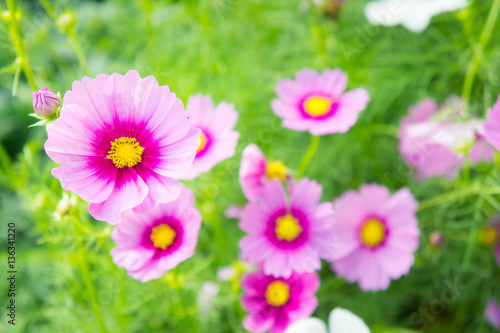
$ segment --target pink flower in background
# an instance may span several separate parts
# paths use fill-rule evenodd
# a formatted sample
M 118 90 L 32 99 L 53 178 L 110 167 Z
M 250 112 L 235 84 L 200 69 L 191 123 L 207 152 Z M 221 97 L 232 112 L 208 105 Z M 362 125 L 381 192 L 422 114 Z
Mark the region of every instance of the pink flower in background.
M 116 226 L 112 233 L 112 238 L 118 246 L 111 250 L 111 254 L 116 265 L 125 268 L 130 276 L 143 282 L 159 278 L 182 262 L 189 258 L 193 255 L 198 239 L 198 234 L 201 224 L 201 216 L 194 204 L 194 196 L 188 188 L 182 188 L 178 199 L 172 202 L 160 204 L 147 214 L 138 214 L 131 211 L 125 212 L 121 223 Z
M 305 69 L 297 73 L 294 80 L 290 79 L 285 79 L 279 82 L 276 89 L 278 99 L 272 100 L 272 109 L 277 116 L 283 119 L 283 127 L 299 131 L 308 131 L 313 135 L 323 135 L 333 133 L 346 133 L 356 122 L 360 113 L 364 110 L 369 100 L 369 93 L 364 89 L 360 88 L 346 92 L 348 78 L 344 72 L 338 68 L 333 70 L 326 70 L 322 73 L 309 69 Z
M 239 136 L 238 132 L 234 130 L 238 118 L 238 114 L 233 105 L 223 102 L 215 107 L 211 97 L 197 94 L 190 97 L 187 103 L 186 109 L 192 126 L 201 129 L 200 139 L 201 143 L 197 149 L 195 158 L 192 165 L 179 173 L 178 179 L 195 179 L 199 174 L 210 171 L 216 164 L 230 157 L 234 156 Z
M 332 226 L 334 222 L 333 204 L 329 202 L 319 203 L 323 189 L 317 182 L 306 179 L 302 179 L 296 186 L 289 200 L 282 183 L 277 180 L 268 183 L 265 187 L 258 203 L 249 203 L 245 208 L 239 226 L 247 235 L 239 243 L 243 259 L 251 263 L 261 264 L 265 274 L 288 278 L 294 272 L 300 273 L 312 272 L 321 268 L 320 257 L 325 257 L 329 252 L 329 246 L 332 241 Z
M 500 150 L 500 94 L 497 101 L 493 107 L 488 110 L 487 117 L 487 121 L 484 127 L 485 129 L 485 138 L 492 146 L 498 150 Z
M 44 87 L 39 90 L 32 93 L 33 101 L 33 108 L 36 115 L 40 118 L 46 119 L 55 116 L 58 108 L 61 107 L 62 103 L 60 96 L 56 94 L 46 87 Z
M 265 275 L 262 271 L 245 275 L 242 282 L 242 288 L 245 292 L 241 300 L 243 308 L 249 313 L 243 323 L 243 327 L 250 332 L 261 333 L 265 332 L 276 333 L 284 333 L 287 327 L 291 324 L 303 318 L 309 317 L 314 311 L 318 304 L 315 294 L 319 287 L 320 281 L 318 277 L 315 273 L 293 274 L 288 278 L 277 278 Z
M 484 316 L 485 316 L 486 321 L 492 326 L 498 330 L 500 330 L 500 307 L 497 301 L 493 299 L 490 299 L 486 307 Z
M 406 162 L 415 168 L 417 172 L 417 179 L 422 180 L 433 177 L 453 178 L 457 175 L 457 171 L 462 167 L 465 155 L 469 154 L 470 161 L 474 164 L 483 161 L 490 162 L 493 157 L 493 149 L 484 139 L 483 121 L 474 119 L 466 122 L 459 122 L 463 103 L 460 98 L 450 98 L 440 109 L 433 99 L 427 99 L 410 108 L 409 115 L 401 121 L 399 136 L 400 141 L 399 150 Z
M 249 201 L 256 201 L 260 196 L 265 186 L 274 179 L 277 179 L 281 181 L 290 180 L 290 176 L 287 172 L 284 164 L 278 161 L 268 162 L 260 149 L 254 144 L 249 144 L 243 149 L 239 173 L 239 178 L 242 189 L 245 196 Z
M 165 86 L 160 87 L 152 75 L 142 80 L 136 71 L 129 71 L 125 76 L 117 74 L 109 75 L 101 74 L 94 79 L 86 77 L 80 82 L 75 80 L 71 91 L 66 92 L 60 117 L 54 121 L 48 130 L 48 139 L 45 144 L 45 150 L 48 156 L 61 166 L 52 170 L 52 174 L 59 179 L 64 190 L 72 191 L 90 203 L 89 212 L 94 218 L 113 224 L 118 223 L 122 212 L 132 209 L 137 212 L 146 212 L 154 208 L 157 203 L 165 203 L 174 200 L 179 196 L 180 184 L 171 177 L 174 173 L 186 168 L 192 163 L 199 145 L 200 130 L 191 127 L 181 101 Z
M 404 188 L 392 195 L 386 187 L 374 184 L 361 186 L 359 191 L 348 191 L 334 202 L 335 216 L 335 222 L 333 229 L 336 239 L 336 243 L 331 254 L 332 268 L 336 274 L 346 278 L 348 282 L 359 282 L 361 290 L 381 290 L 389 288 L 390 279 L 398 279 L 403 275 L 408 273 L 414 262 L 414 253 L 419 245 L 419 230 L 416 215 L 418 204 L 408 189 Z

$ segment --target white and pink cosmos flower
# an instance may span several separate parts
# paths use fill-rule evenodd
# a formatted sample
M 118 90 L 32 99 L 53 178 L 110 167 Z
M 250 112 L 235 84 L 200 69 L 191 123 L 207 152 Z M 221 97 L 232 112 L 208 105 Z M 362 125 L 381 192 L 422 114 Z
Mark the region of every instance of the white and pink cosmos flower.
M 215 165 L 224 160 L 234 156 L 239 136 L 239 132 L 235 131 L 234 128 L 238 119 L 238 114 L 233 105 L 226 102 L 222 102 L 215 107 L 212 98 L 207 95 L 196 94 L 189 98 L 186 106 L 186 110 L 189 115 L 191 126 L 201 129 L 200 144 L 196 151 L 196 156 L 191 166 L 179 173 L 178 178 L 187 180 L 195 178 L 202 173 L 210 171 Z
M 112 238 L 117 245 L 111 252 L 115 264 L 126 269 L 128 274 L 134 278 L 143 282 L 159 278 L 182 262 L 191 257 L 194 253 L 198 239 L 198 235 L 201 224 L 201 215 L 194 205 L 194 196 L 188 188 L 182 188 L 179 197 L 175 201 L 160 204 L 146 214 L 137 214 L 132 211 L 128 211 L 123 214 L 122 222 L 116 226 L 112 233 Z
M 408 189 L 404 188 L 392 195 L 386 187 L 375 184 L 361 186 L 359 191 L 348 191 L 334 202 L 335 216 L 335 222 L 333 229 L 336 241 L 329 259 L 332 263 L 332 268 L 337 275 L 345 277 L 349 283 L 358 282 L 362 290 L 370 291 L 388 289 L 391 279 L 398 279 L 403 275 L 408 273 L 414 262 L 414 253 L 419 246 L 419 237 L 420 233 L 416 216 L 418 204 Z
M 402 119 L 399 131 L 399 151 L 407 163 L 414 167 L 417 172 L 417 179 L 421 181 L 433 177 L 454 178 L 463 165 L 466 154 L 473 165 L 483 161 L 490 162 L 493 158 L 493 148 L 485 139 L 484 120 L 472 119 L 465 121 L 461 121 L 463 102 L 461 98 L 451 97 L 439 108 L 434 100 L 428 98 L 409 108 L 409 115 Z
M 265 275 L 289 278 L 293 272 L 300 273 L 312 272 L 321 268 L 320 258 L 324 258 L 328 255 L 333 238 L 332 233 L 334 219 L 333 206 L 331 202 L 320 203 L 322 188 L 317 182 L 303 178 L 295 185 L 292 193 L 287 193 L 282 183 L 277 180 L 272 181 L 265 186 L 260 198 L 257 203 L 248 203 L 243 212 L 240 223 L 240 228 L 248 234 L 239 243 L 243 259 L 253 264 L 261 264 Z
M 365 108 L 370 98 L 368 93 L 363 87 L 346 92 L 348 77 L 340 68 L 332 70 L 328 69 L 322 73 L 309 69 L 300 70 L 295 76 L 295 80 L 285 79 L 279 82 L 276 89 L 278 99 L 272 100 L 272 109 L 277 116 L 283 119 L 283 127 L 298 131 L 307 131 L 313 135 L 322 135 L 334 133 L 346 133 L 356 122 L 359 115 Z
M 52 170 L 52 174 L 59 179 L 64 190 L 72 191 L 89 203 L 89 212 L 94 218 L 113 224 L 117 224 L 122 213 L 130 209 L 143 213 L 151 210 L 158 204 L 173 201 L 180 195 L 180 185 L 173 177 L 175 173 L 190 166 L 196 154 L 196 150 L 200 143 L 200 130 L 191 126 L 181 101 L 165 86 L 159 86 L 154 77 L 150 76 L 143 79 L 133 70 L 124 75 L 116 74 L 110 75 L 100 74 L 94 79 L 85 76 L 82 81 L 73 81 L 72 90 L 65 93 L 60 117 L 52 123 L 48 131 L 48 139 L 45 144 L 45 150 L 50 159 L 62 165 Z

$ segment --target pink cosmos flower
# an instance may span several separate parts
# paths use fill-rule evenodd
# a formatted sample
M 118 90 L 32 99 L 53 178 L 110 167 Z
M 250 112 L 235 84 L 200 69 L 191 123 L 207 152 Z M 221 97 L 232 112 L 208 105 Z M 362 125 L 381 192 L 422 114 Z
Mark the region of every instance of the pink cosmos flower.
M 486 307 L 484 316 L 485 316 L 486 321 L 492 326 L 498 330 L 500 330 L 500 307 L 497 301 L 493 299 L 490 299 Z
M 186 168 L 192 163 L 199 145 L 200 130 L 191 127 L 181 101 L 165 86 L 160 87 L 153 76 L 141 79 L 137 71 L 129 71 L 125 76 L 117 74 L 109 75 L 101 74 L 94 79 L 86 77 L 80 82 L 75 80 L 71 91 L 66 92 L 60 117 L 50 126 L 45 147 L 46 154 L 61 166 L 52 170 L 52 174 L 61 181 L 63 189 L 72 191 L 90 203 L 89 208 L 90 214 L 97 219 L 113 224 L 118 223 L 121 213 L 129 209 L 139 212 L 148 212 L 158 203 L 165 203 L 174 200 L 179 196 L 180 184 L 171 177 L 178 170 Z
M 33 108 L 37 116 L 41 118 L 46 119 L 55 116 L 58 108 L 61 107 L 62 103 L 61 99 L 58 94 L 56 94 L 46 87 L 44 87 L 37 91 L 34 91 L 32 95 L 33 101 Z
M 225 102 L 222 102 L 215 107 L 211 97 L 197 94 L 190 97 L 186 107 L 192 126 L 201 129 L 200 144 L 196 151 L 196 156 L 192 165 L 188 168 L 179 172 L 178 179 L 195 179 L 199 174 L 210 171 L 217 163 L 234 156 L 239 136 L 239 134 L 234 128 L 238 119 L 238 114 L 233 105 Z
M 279 181 L 291 180 L 290 176 L 287 172 L 285 165 L 280 161 L 267 162 L 265 157 L 260 149 L 254 144 L 249 144 L 243 149 L 239 173 L 239 179 L 244 194 L 247 199 L 252 202 L 257 200 L 266 184 L 277 178 Z
M 488 110 L 487 117 L 487 121 L 484 127 L 485 129 L 485 138 L 492 146 L 498 150 L 500 150 L 500 94 L 497 101 L 493 107 Z
M 346 92 L 348 77 L 340 68 L 332 70 L 326 70 L 322 73 L 309 69 L 305 69 L 297 73 L 294 80 L 290 79 L 285 79 L 279 82 L 276 89 L 278 99 L 272 100 L 272 109 L 277 116 L 283 119 L 283 126 L 289 129 L 300 131 L 308 131 L 313 135 L 323 135 L 333 133 L 346 133 L 356 122 L 360 113 L 364 110 L 369 100 L 369 93 L 364 89 L 360 88 Z
M 413 252 L 419 247 L 419 234 L 418 221 L 415 214 L 418 204 L 408 189 L 402 189 L 392 195 L 386 187 L 375 184 L 361 186 L 359 191 L 348 191 L 335 201 L 334 205 L 336 221 L 333 228 L 336 238 L 336 243 L 331 254 L 332 268 L 338 275 L 344 277 L 351 283 L 358 282 L 362 290 L 381 290 L 389 288 L 390 279 L 397 279 L 408 273 L 414 262 Z
M 188 188 L 182 188 L 179 197 L 175 201 L 160 204 L 151 211 L 145 214 L 138 214 L 132 211 L 128 211 L 123 214 L 122 222 L 116 226 L 111 235 L 113 240 L 118 246 L 111 250 L 111 254 L 116 265 L 125 268 L 130 276 L 143 282 L 159 278 L 182 262 L 189 258 L 193 255 L 198 239 L 198 234 L 201 224 L 201 215 L 194 205 L 194 196 Z
M 275 333 L 283 333 L 289 325 L 303 318 L 306 318 L 313 313 L 318 304 L 315 294 L 319 287 L 320 281 L 318 277 L 315 273 L 308 273 L 300 274 L 294 273 L 288 278 L 277 278 L 265 275 L 262 271 L 245 275 L 242 282 L 242 288 L 245 292 L 242 298 L 242 307 L 249 313 L 244 320 L 243 325 L 245 329 L 251 332 L 260 333 L 266 332 Z
M 427 99 L 410 108 L 409 115 L 401 121 L 399 136 L 400 141 L 399 150 L 406 162 L 415 168 L 417 172 L 417 179 L 422 180 L 433 177 L 454 178 L 464 162 L 464 156 L 468 154 L 472 164 L 484 161 L 491 161 L 493 157 L 493 148 L 484 141 L 484 134 L 483 121 L 473 120 L 466 122 L 460 122 L 460 115 L 463 103 L 461 98 L 450 98 L 440 109 L 433 99 Z
M 320 257 L 325 257 L 329 252 L 329 245 L 332 241 L 333 205 L 329 202 L 319 203 L 323 189 L 317 182 L 306 179 L 302 179 L 296 186 L 289 199 L 282 184 L 277 180 L 268 183 L 265 187 L 258 203 L 249 203 L 245 208 L 239 225 L 242 230 L 249 234 L 240 241 L 239 245 L 242 252 L 242 258 L 251 263 L 262 264 L 264 274 L 288 278 L 294 272 L 300 273 L 312 272 L 321 268 Z

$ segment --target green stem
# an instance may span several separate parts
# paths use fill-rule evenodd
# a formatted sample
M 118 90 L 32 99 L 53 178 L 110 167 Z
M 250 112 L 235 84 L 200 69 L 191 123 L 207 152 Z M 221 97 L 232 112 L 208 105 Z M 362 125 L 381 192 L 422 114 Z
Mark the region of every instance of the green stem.
M 6 0 L 7 8 L 8 13 L 3 13 L 4 18 L 7 24 L 10 35 L 16 51 L 17 56 L 20 60 L 21 66 L 27 80 L 33 90 L 38 90 L 37 86 L 35 82 L 32 70 L 30 66 L 28 57 L 26 53 L 19 22 L 17 18 L 17 11 L 15 5 L 14 0 Z
M 94 313 L 99 329 L 100 333 L 106 333 L 107 331 L 105 327 L 103 319 L 101 315 L 101 311 L 97 296 L 96 288 L 92 279 L 89 267 L 89 263 L 83 239 L 83 234 L 79 225 L 79 218 L 77 213 L 73 213 L 75 233 L 79 256 L 80 258 L 79 262 L 83 278 L 87 293 L 87 295 L 90 300 L 92 309 Z
M 478 224 L 481 220 L 481 209 L 484 204 L 485 199 L 482 193 L 476 204 L 474 215 L 474 223 L 470 231 L 466 249 L 463 262 L 462 263 L 462 271 L 466 271 L 468 270 L 476 242 L 475 240 L 477 235 L 478 229 Z
M 72 33 L 73 34 L 68 34 L 68 38 L 69 42 L 73 49 L 78 59 L 80 67 L 84 75 L 85 75 L 89 76 L 90 74 L 87 63 L 86 57 L 82 47 L 77 37 L 76 38 L 76 34 Z
M 488 43 L 491 38 L 493 30 L 495 26 L 498 16 L 500 12 L 500 0 L 494 0 L 487 19 L 486 23 L 480 36 L 479 42 L 477 46 L 474 46 L 474 54 L 473 61 L 469 64 L 464 82 L 462 93 L 463 96 L 467 102 L 470 100 L 474 80 L 484 55 L 484 51 Z
M 463 179 L 465 184 L 467 184 L 469 183 L 470 167 L 470 159 L 468 153 L 464 158 L 463 175 Z
M 312 135 L 310 144 L 302 160 L 299 165 L 298 170 L 298 172 L 296 178 L 299 179 L 303 176 L 318 147 L 319 141 L 320 136 L 313 136 Z
M 486 195 L 490 194 L 500 194 L 500 187 L 491 187 L 485 189 L 481 188 L 480 184 L 475 184 L 468 187 L 461 188 L 460 190 L 454 191 L 449 192 L 430 199 L 425 200 L 420 202 L 419 208 L 419 212 L 442 204 L 455 199 L 469 195 L 481 192 Z

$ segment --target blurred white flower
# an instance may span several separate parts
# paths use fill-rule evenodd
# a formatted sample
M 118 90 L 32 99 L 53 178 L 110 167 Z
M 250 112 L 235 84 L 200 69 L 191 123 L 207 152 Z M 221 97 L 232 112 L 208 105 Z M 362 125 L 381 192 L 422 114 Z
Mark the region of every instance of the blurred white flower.
M 369 2 L 365 7 L 365 15 L 369 22 L 376 25 L 393 26 L 400 24 L 409 30 L 419 33 L 425 30 L 429 24 L 433 16 L 441 13 L 465 8 L 468 4 L 467 0 L 380 0 Z
M 469 153 L 477 137 L 481 137 L 484 136 L 484 121 L 476 120 L 471 120 L 466 122 L 448 124 L 448 125 L 442 127 L 433 137 L 434 141 L 452 150 L 457 156 L 462 157 Z
M 342 308 L 336 308 L 329 314 L 329 332 L 327 329 L 326 325 L 320 320 L 316 318 L 308 318 L 300 320 L 288 327 L 285 333 L 370 333 L 370 330 L 363 320 L 351 312 Z
M 233 266 L 223 266 L 217 270 L 217 278 L 222 281 L 228 281 L 235 276 L 236 272 L 236 268 Z
M 198 294 L 197 301 L 199 309 L 200 315 L 204 318 L 208 317 L 212 308 L 215 296 L 220 292 L 220 288 L 215 282 L 208 281 L 203 284 Z

